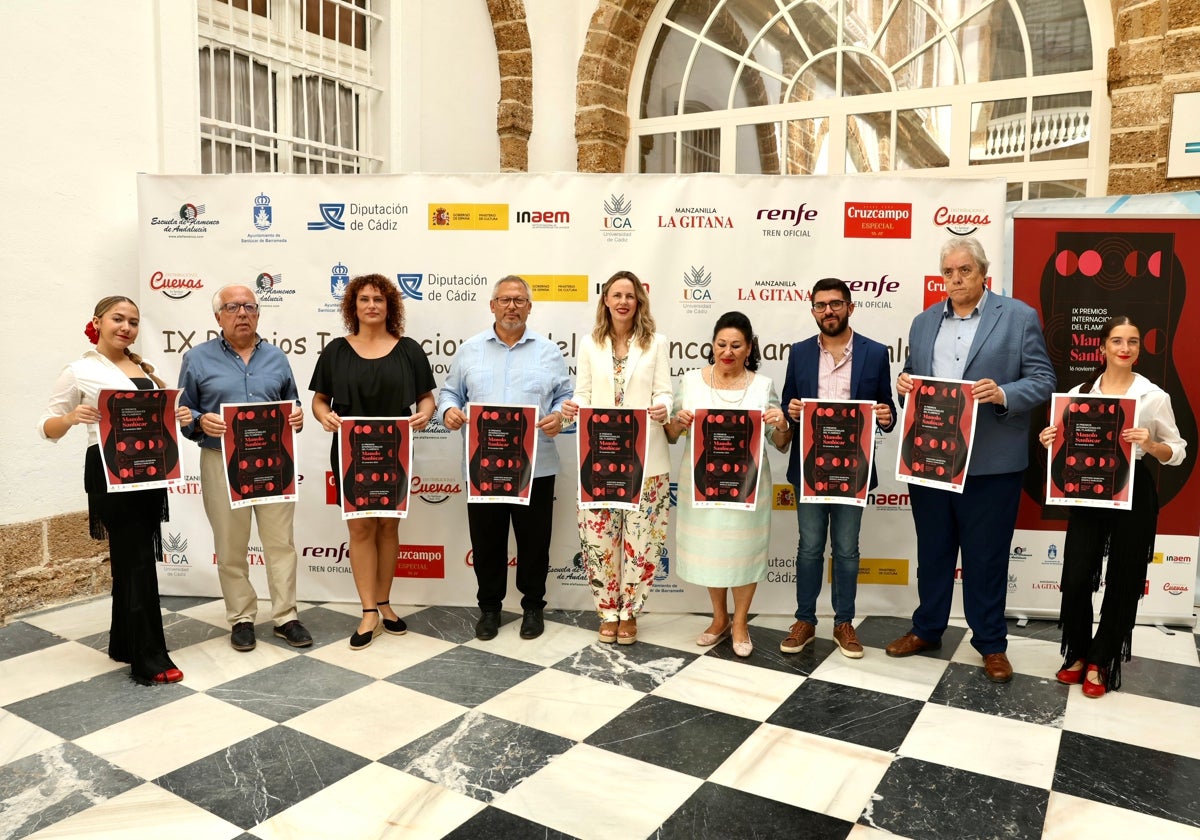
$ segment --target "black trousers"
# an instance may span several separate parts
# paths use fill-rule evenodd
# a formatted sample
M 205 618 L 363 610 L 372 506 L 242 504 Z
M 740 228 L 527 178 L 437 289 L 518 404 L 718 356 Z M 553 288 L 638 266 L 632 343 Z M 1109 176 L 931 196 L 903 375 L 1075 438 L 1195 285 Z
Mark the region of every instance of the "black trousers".
M 1130 660 L 1132 634 L 1139 602 L 1145 588 L 1147 566 L 1152 556 L 1159 508 L 1157 491 L 1151 473 L 1139 462 L 1135 467 L 1134 492 L 1131 510 L 1125 511 L 1085 507 L 1073 508 L 1070 513 L 1065 543 L 1061 587 L 1060 625 L 1063 629 L 1062 648 L 1066 665 L 1080 659 L 1107 670 L 1107 688 L 1114 689 L 1120 686 L 1120 662 Z M 1093 638 L 1093 593 L 1099 589 L 1102 563 L 1108 557 L 1100 621 Z
M 546 580 L 549 567 L 549 550 L 552 526 L 555 475 L 533 479 L 529 505 L 478 503 L 468 505 L 468 520 L 472 545 L 473 566 L 478 585 L 477 598 L 480 609 L 486 611 L 500 611 L 507 589 L 509 523 L 517 543 L 516 586 L 522 595 L 521 606 L 523 610 L 542 609 L 545 605 Z

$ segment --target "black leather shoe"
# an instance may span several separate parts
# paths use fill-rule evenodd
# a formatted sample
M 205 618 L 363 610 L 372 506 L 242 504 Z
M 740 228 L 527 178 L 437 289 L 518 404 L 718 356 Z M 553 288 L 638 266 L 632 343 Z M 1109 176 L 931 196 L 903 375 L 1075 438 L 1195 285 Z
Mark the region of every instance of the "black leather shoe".
M 306 647 L 311 646 L 313 641 L 311 635 L 298 620 L 294 619 L 274 628 L 274 635 L 284 639 L 291 647 Z
M 499 611 L 482 611 L 475 628 L 476 638 L 485 641 L 494 639 L 498 633 L 501 615 Z
M 541 635 L 544 631 L 544 626 L 543 613 L 541 609 L 524 610 L 520 631 L 521 638 L 526 639 L 532 639 Z
M 238 651 L 249 651 L 254 649 L 256 645 L 256 640 L 254 626 L 251 622 L 247 621 L 235 623 L 232 629 L 231 638 L 231 646 Z

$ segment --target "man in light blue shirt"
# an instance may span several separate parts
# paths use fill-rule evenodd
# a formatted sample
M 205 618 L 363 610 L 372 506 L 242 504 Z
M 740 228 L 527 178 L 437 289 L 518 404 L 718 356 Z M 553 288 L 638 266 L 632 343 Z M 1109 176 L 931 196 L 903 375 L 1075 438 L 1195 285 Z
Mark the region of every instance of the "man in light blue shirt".
M 507 584 L 507 549 L 510 523 L 517 542 L 516 586 L 522 594 L 521 638 L 532 639 L 542 634 L 551 535 L 555 477 L 560 464 L 553 438 L 563 429 L 562 403 L 572 396 L 572 387 L 560 347 L 525 326 L 533 305 L 530 287 L 522 278 L 510 275 L 495 283 L 489 306 L 496 320 L 492 327 L 466 340 L 459 349 L 439 395 L 437 411 L 443 425 L 450 430 L 462 429 L 468 419 L 464 409 L 470 403 L 537 405 L 539 410 L 536 456 L 529 506 L 503 503 L 468 504 L 468 518 L 480 616 L 476 626 L 476 638 L 488 641 L 497 635 Z
M 247 553 L 252 515 L 258 522 L 272 604 L 273 632 L 293 647 L 311 647 L 312 637 L 297 618 L 296 574 L 297 560 L 293 534 L 294 502 L 230 508 L 226 473 L 221 452 L 221 439 L 226 429 L 219 410 L 222 403 L 269 402 L 293 401 L 294 406 L 288 422 L 297 433 L 303 427 L 303 410 L 296 403 L 298 392 L 286 354 L 257 334 L 259 307 L 253 291 L 242 285 L 228 285 L 218 290 L 213 299 L 213 309 L 222 334 L 190 350 L 184 355 L 180 372 L 181 404 L 192 410 L 194 422 L 181 433 L 200 444 L 202 499 L 213 533 L 219 580 L 226 606 L 227 619 L 232 626 L 231 645 L 237 651 L 253 650 L 256 644 L 254 627 L 257 611 L 257 595 L 250 580 Z

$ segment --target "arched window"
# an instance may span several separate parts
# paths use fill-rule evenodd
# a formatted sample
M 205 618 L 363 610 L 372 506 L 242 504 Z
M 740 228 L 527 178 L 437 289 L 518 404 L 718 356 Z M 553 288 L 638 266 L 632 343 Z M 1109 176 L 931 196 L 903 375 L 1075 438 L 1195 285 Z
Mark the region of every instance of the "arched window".
M 1010 199 L 1103 194 L 1107 179 L 1107 144 L 1091 142 L 1094 133 L 1107 137 L 1106 53 L 1111 41 L 1110 11 L 1103 0 L 678 0 L 662 3 L 649 23 L 632 84 L 630 166 L 641 172 L 691 172 L 696 161 L 718 160 L 720 172 L 747 174 L 901 173 L 951 177 L 1006 177 Z

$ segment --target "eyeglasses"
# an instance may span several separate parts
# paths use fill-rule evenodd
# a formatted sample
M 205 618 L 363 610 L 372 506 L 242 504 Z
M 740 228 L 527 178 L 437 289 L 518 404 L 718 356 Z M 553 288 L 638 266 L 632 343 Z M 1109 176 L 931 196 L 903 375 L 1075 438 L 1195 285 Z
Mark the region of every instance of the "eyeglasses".
M 232 302 L 221 305 L 220 309 L 226 313 L 232 315 L 236 315 L 239 309 L 244 309 L 248 315 L 255 315 L 259 310 L 259 304 L 255 303 L 241 303 Z
M 501 307 L 506 307 L 513 306 L 519 308 L 526 306 L 531 300 L 525 297 L 499 297 L 492 300 Z
M 819 314 L 823 313 L 827 310 L 837 313 L 841 312 L 846 307 L 848 302 L 844 300 L 835 300 L 833 301 L 813 303 L 811 307 L 812 311 Z

